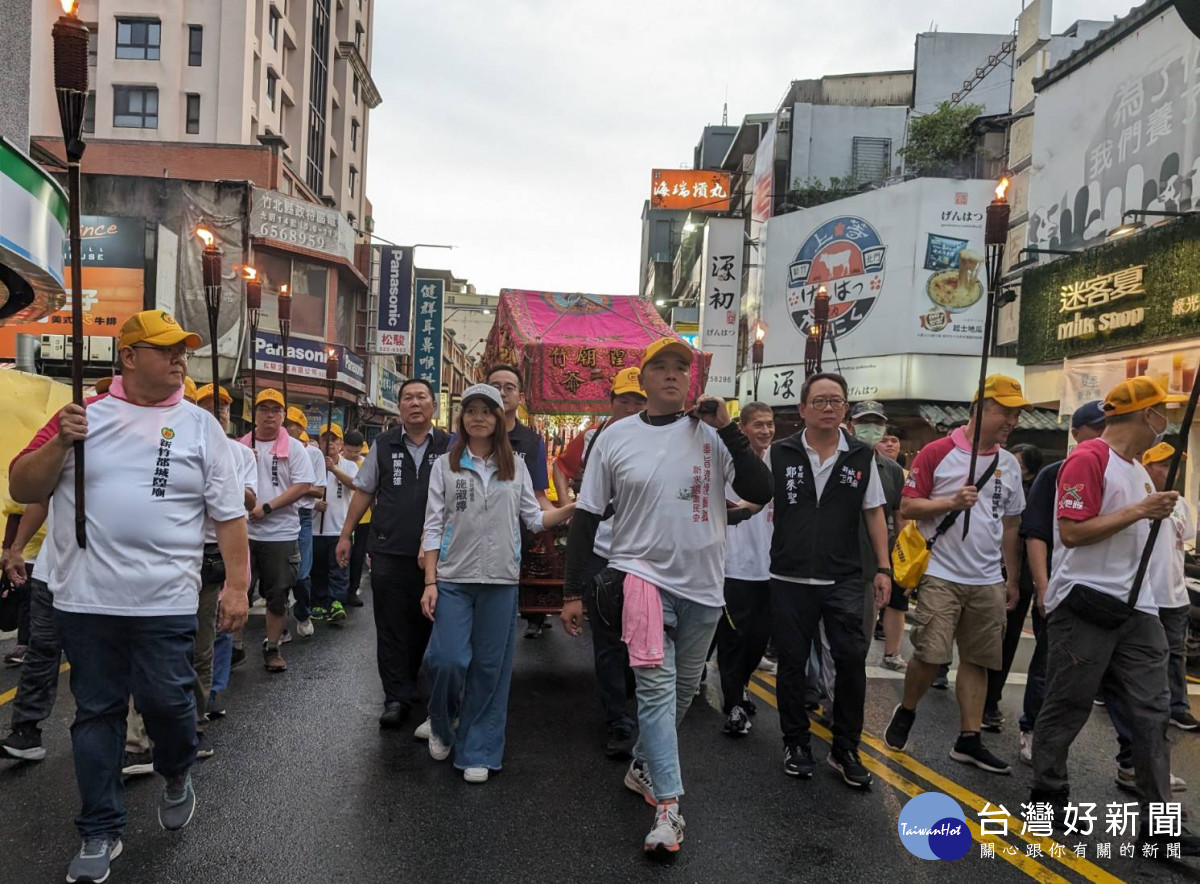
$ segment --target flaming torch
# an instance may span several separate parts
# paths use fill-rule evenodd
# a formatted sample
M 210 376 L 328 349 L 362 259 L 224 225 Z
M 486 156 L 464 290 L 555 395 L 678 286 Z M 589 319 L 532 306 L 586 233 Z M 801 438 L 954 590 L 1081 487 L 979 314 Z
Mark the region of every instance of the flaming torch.
M 284 284 L 279 287 L 278 296 L 278 319 L 282 345 L 281 365 L 282 369 L 282 393 L 285 403 L 290 402 L 288 398 L 288 381 L 289 343 L 291 324 L 291 297 L 288 285 Z
M 812 313 L 813 323 L 810 328 L 805 351 L 805 373 L 806 377 L 822 371 L 823 351 L 827 335 L 829 314 L 829 297 L 826 287 L 822 284 L 818 288 L 814 301 Z
M 754 340 L 751 345 L 751 359 L 754 399 L 758 402 L 759 388 L 759 382 L 763 367 L 764 357 L 764 342 L 768 331 L 765 325 L 760 318 L 755 324 L 753 331 Z
M 256 269 L 251 266 L 242 266 L 241 271 L 245 288 L 247 313 L 250 330 L 250 402 L 253 409 L 257 391 L 256 363 L 257 343 L 257 333 L 262 303 L 262 281 Z
M 202 273 L 206 308 L 210 334 L 211 376 L 214 392 L 212 403 L 214 417 L 220 422 L 219 409 L 220 405 L 219 386 L 218 324 L 221 301 L 222 286 L 221 279 L 223 254 L 212 231 L 202 226 L 197 228 L 196 235 L 204 244 L 202 255 Z

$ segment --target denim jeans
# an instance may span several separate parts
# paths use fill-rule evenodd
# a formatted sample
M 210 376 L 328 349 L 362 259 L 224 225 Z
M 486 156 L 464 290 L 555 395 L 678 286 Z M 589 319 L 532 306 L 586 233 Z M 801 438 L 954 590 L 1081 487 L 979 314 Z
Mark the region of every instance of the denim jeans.
M 338 537 L 325 535 L 312 537 L 312 566 L 310 571 L 311 605 L 328 608 L 333 601 L 346 603 L 348 595 L 348 568 L 337 565 L 335 553 Z
M 638 706 L 639 737 L 633 753 L 634 758 L 647 764 L 654 785 L 655 797 L 660 800 L 682 796 L 684 792 L 678 750 L 677 729 L 693 699 L 722 610 L 683 599 L 660 589 L 665 633 L 663 662 L 659 667 L 634 667 Z
M 212 684 L 210 694 L 223 692 L 227 689 L 231 670 L 233 643 L 233 635 L 229 633 L 218 633 L 214 641 L 213 654 Z
M 508 702 L 515 645 L 518 585 L 463 584 L 439 580 L 435 618 L 425 660 L 431 682 L 429 712 L 433 734 L 453 748 L 455 768 L 484 767 L 494 771 L 502 768 Z M 458 718 L 457 732 L 452 723 Z
M 310 618 L 311 596 L 311 573 L 313 558 L 313 536 L 312 531 L 313 509 L 298 509 L 300 527 L 298 541 L 300 556 L 300 566 L 293 592 L 294 598 L 293 613 L 297 621 L 304 621 Z
M 166 778 L 186 772 L 195 761 L 197 745 L 192 657 L 197 623 L 195 615 L 133 617 L 55 612 L 61 642 L 71 664 L 70 683 L 77 710 L 71 729 L 76 777 L 82 805 L 75 822 L 82 838 L 121 834 L 126 822 L 121 775 L 127 712 L 130 695 L 143 717 L 149 737 L 154 743 L 154 769 Z
M 29 601 L 30 634 L 24 663 L 21 667 L 16 696 L 13 703 L 11 723 L 14 729 L 21 725 L 36 725 L 48 717 L 56 700 L 61 654 L 61 648 L 55 624 L 55 613 L 53 609 L 53 597 L 45 583 L 35 578 L 27 582 Z

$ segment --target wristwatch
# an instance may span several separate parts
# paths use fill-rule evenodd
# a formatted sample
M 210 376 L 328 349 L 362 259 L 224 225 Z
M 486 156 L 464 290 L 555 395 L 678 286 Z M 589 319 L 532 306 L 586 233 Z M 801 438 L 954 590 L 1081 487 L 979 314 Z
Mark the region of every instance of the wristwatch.
M 272 511 L 271 503 L 267 502 L 262 505 L 264 515 L 269 515 Z
M 876 574 L 884 574 L 890 577 L 894 576 L 891 567 L 878 567 Z

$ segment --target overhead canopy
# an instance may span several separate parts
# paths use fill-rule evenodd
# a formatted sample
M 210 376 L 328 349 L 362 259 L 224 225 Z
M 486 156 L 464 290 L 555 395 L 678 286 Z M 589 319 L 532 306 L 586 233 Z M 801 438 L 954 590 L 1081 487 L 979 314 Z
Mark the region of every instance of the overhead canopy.
M 645 348 L 654 341 L 666 337 L 682 340 L 659 316 L 649 299 L 633 297 L 501 289 L 497 314 L 485 351 L 486 364 L 509 363 L 521 369 L 524 381 L 526 405 L 530 412 L 542 414 L 579 414 L 608 412 L 613 378 L 621 369 L 640 366 Z M 694 350 L 697 356 L 694 364 L 689 400 L 695 400 L 703 388 L 709 361 L 706 355 Z

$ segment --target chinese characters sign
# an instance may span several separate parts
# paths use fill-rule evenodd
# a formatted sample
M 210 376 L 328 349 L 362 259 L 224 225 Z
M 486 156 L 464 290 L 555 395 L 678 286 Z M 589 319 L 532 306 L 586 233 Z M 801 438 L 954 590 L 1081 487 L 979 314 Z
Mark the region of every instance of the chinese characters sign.
M 377 331 L 376 352 L 386 354 L 408 354 L 409 342 L 413 278 L 413 256 L 411 248 L 383 247 L 380 251 L 380 268 L 377 301 Z
M 285 196 L 277 192 L 254 188 L 252 213 L 250 227 L 253 236 L 277 241 L 353 262 L 355 236 L 350 224 L 338 210 Z
M 413 361 L 413 372 L 415 377 L 428 380 L 436 392 L 441 388 L 444 279 L 418 278 L 415 282 L 416 295 L 415 302 L 415 349 Z
M 1145 317 L 1145 308 L 1120 309 L 1095 316 L 1087 316 L 1082 312 L 1104 307 L 1124 298 L 1144 295 L 1143 274 L 1146 265 L 1141 265 L 1063 285 L 1060 290 L 1060 314 L 1069 313 L 1073 317 L 1058 324 L 1057 337 L 1059 341 L 1091 336 L 1103 332 L 1140 325 Z
M 717 213 L 730 211 L 731 179 L 729 173 L 709 170 L 656 169 L 652 171 L 651 194 L 651 205 L 652 209 L 675 210 L 692 210 Z
M 328 348 L 334 348 L 338 359 L 338 373 L 337 382 L 365 393 L 366 366 L 364 360 L 341 345 L 306 336 L 290 335 L 288 345 L 287 370 L 289 377 L 325 382 Z M 261 372 L 281 372 L 283 368 L 282 351 L 282 338 L 276 333 L 259 329 L 254 340 L 257 369 Z
M 713 219 L 706 224 L 701 258 L 701 301 L 700 308 L 701 328 L 700 349 L 713 354 L 705 390 L 707 394 L 730 398 L 736 395 L 737 348 L 742 291 L 743 244 L 743 221 L 739 219 Z

